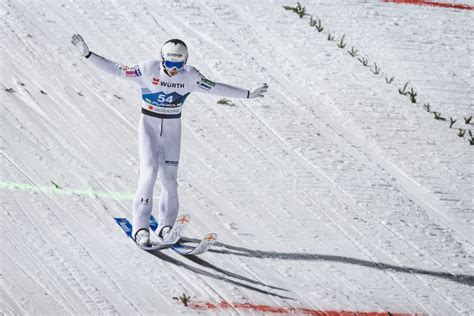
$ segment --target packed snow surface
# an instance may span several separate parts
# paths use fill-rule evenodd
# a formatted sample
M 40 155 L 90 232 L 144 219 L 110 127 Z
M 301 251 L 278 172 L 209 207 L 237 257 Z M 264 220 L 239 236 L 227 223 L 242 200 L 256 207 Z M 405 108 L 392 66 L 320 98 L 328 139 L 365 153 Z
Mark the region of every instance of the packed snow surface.
M 474 54 L 474 11 L 378 1 L 301 1 L 306 11 L 325 28 L 320 32 L 310 24 L 310 16 L 301 17 L 281 6 L 297 4 L 278 0 L 242 1 L 202 0 L 156 1 L 149 0 L 67 1 L 4 0 L 0 3 L 1 26 L 1 193 L 2 207 L 1 234 L 0 314 L 119 314 L 264 313 L 263 309 L 240 309 L 252 305 L 325 311 L 360 311 L 449 315 L 474 315 L 474 281 L 473 212 L 474 146 L 469 145 L 474 124 L 464 121 L 474 114 L 473 58 Z M 171 38 L 181 38 L 189 45 L 189 62 L 209 78 L 249 89 L 266 81 L 270 88 L 265 98 L 254 100 L 231 100 L 232 104 L 217 104 L 219 97 L 196 93 L 189 97 L 184 109 L 179 185 L 181 210 L 194 217 L 185 235 L 196 239 L 208 232 L 217 232 L 220 241 L 213 250 L 197 258 L 180 256 L 169 250 L 148 253 L 137 248 L 114 221 L 114 217 L 131 217 L 131 206 L 138 175 L 137 125 L 140 112 L 140 93 L 135 85 L 103 73 L 78 54 L 69 41 L 73 33 L 81 33 L 92 51 L 116 61 L 133 64 L 159 57 L 160 44 Z M 408 82 L 407 91 L 416 90 L 416 103 L 398 92 Z M 185 293 L 195 305 L 184 306 L 178 298 Z M 218 308 L 192 308 L 208 303 Z M 354 58 L 348 52 L 353 48 L 358 52 Z M 155 197 L 159 196 L 160 187 L 157 183 Z M 433 119 L 437 111 L 443 119 Z M 471 5 L 469 1 L 451 1 Z

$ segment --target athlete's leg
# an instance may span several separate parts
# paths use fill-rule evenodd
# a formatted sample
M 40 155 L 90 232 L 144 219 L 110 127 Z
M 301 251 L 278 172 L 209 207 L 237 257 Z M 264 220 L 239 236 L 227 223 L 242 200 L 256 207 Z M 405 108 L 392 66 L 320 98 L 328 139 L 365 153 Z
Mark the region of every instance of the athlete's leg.
M 159 205 L 159 226 L 157 231 L 159 232 L 163 226 L 171 226 L 175 223 L 179 210 L 179 204 L 177 187 L 178 187 L 177 177 L 180 153 L 181 133 L 181 119 L 168 119 L 164 121 L 161 142 L 163 150 L 160 149 L 159 169 L 158 176 L 161 182 L 161 193 Z
M 138 185 L 133 205 L 133 212 L 132 225 L 133 229 L 132 236 L 140 229 L 144 228 L 148 229 L 149 225 L 149 219 L 152 211 L 153 201 L 153 190 L 156 179 L 159 166 L 158 163 L 159 143 L 160 125 L 160 119 L 144 115 L 141 115 L 138 128 L 139 153 L 140 163 L 140 171 Z

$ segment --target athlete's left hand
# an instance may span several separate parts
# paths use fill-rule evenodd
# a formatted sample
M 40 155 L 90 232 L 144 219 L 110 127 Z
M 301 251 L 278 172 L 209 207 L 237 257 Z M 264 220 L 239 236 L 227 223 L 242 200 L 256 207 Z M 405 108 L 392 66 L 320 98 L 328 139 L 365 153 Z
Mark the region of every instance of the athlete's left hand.
M 71 39 L 71 43 L 76 47 L 81 54 L 83 56 L 87 58 L 89 56 L 90 52 L 89 48 L 80 34 L 74 34 Z
M 260 97 L 264 97 L 264 95 L 267 91 L 268 89 L 268 85 L 265 83 L 264 83 L 250 90 L 248 98 L 252 99 L 253 98 Z

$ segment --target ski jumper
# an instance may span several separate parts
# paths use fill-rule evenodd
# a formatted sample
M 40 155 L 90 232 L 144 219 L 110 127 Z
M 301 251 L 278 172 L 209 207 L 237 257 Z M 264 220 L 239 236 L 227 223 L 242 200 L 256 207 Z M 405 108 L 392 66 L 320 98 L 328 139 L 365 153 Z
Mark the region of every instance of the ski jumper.
M 133 211 L 132 224 L 133 228 L 132 237 L 140 229 L 149 227 L 149 221 L 153 204 L 153 190 L 157 175 L 162 185 L 159 203 L 158 226 L 157 233 L 163 226 L 171 226 L 175 223 L 179 210 L 177 175 L 180 155 L 181 129 L 181 117 L 182 105 L 191 92 L 201 92 L 233 98 L 248 98 L 250 91 L 221 83 L 216 83 L 207 79 L 193 66 L 187 65 L 176 75 L 171 77 L 165 72 L 161 60 L 151 60 L 131 67 L 111 61 L 92 52 L 86 57 L 96 66 L 109 74 L 133 81 L 140 86 L 142 95 L 141 112 L 138 128 L 138 135 L 140 166 L 138 186 L 133 204 Z

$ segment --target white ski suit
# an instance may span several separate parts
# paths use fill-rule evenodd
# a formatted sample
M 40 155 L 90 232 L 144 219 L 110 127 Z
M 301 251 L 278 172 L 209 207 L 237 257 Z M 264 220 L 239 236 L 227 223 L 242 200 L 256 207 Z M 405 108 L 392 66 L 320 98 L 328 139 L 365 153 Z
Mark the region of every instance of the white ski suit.
M 153 201 L 153 190 L 157 175 L 162 185 L 159 206 L 158 220 L 159 224 L 158 231 L 164 226 L 173 226 L 179 211 L 177 175 L 180 155 L 181 129 L 181 116 L 182 106 L 185 100 L 191 92 L 201 92 L 233 98 L 249 98 L 249 91 L 244 89 L 208 80 L 193 66 L 187 65 L 176 75 L 171 77 L 165 72 L 161 60 L 151 60 L 131 67 L 117 63 L 91 52 L 87 57 L 95 66 L 110 74 L 133 81 L 140 86 L 142 95 L 142 107 L 138 130 L 139 155 L 140 159 L 140 172 L 137 191 L 133 204 L 133 216 L 132 220 L 133 236 L 140 229 L 149 227 L 149 219 L 152 211 Z

